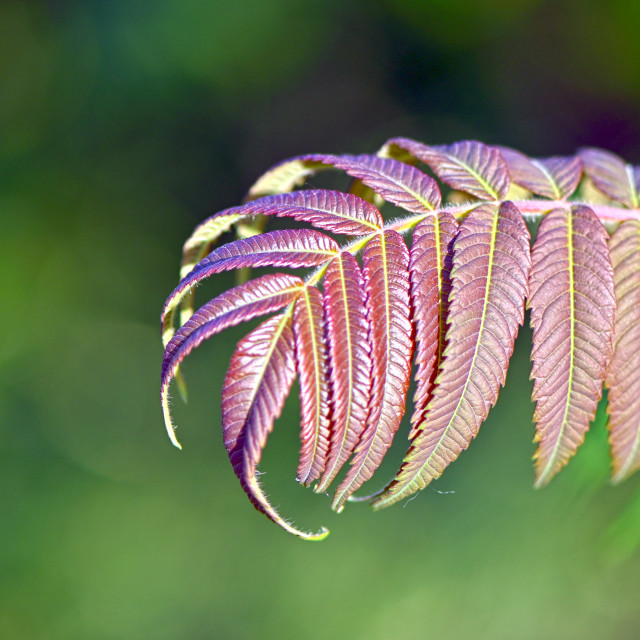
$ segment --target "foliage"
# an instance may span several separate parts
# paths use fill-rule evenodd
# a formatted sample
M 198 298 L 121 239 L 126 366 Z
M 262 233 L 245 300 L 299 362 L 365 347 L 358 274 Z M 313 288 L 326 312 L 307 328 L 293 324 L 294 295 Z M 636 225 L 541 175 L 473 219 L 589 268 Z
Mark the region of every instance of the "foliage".
M 640 467 L 640 171 L 605 150 L 584 149 L 577 156 L 531 159 L 514 150 L 465 140 L 448 146 L 429 146 L 399 137 L 388 142 L 377 155 L 311 155 L 290 159 L 268 171 L 252 188 L 246 204 L 223 211 L 202 222 L 185 244 L 180 283 L 167 300 L 161 317 L 165 352 L 160 390 L 169 438 L 178 447 L 169 410 L 168 388 L 186 356 L 203 341 L 226 328 L 269 313 L 278 312 L 239 341 L 222 389 L 222 425 L 224 440 L 233 468 L 254 506 L 291 533 L 310 540 L 325 537 L 326 529 L 314 534 L 301 531 L 282 518 L 267 499 L 256 477 L 262 451 L 297 374 L 299 379 L 301 414 L 301 447 L 297 480 L 324 493 L 350 459 L 350 465 L 335 492 L 331 507 L 340 512 L 349 499 L 370 499 L 375 510 L 403 500 L 439 477 L 476 436 L 504 384 L 517 333 L 528 307 L 533 330 L 532 351 L 536 486 L 543 486 L 568 462 L 583 441 L 605 384 L 608 389 L 609 430 L 614 481 L 621 481 Z M 365 498 L 351 497 L 373 475 L 388 450 L 404 416 L 413 360 L 415 364 L 415 389 L 408 450 L 398 474 L 381 491 Z M 269 266 L 308 270 L 302 274 L 267 273 L 224 292 L 194 312 L 194 288 L 207 277 L 223 271 Z M 322 189 L 296 190 L 310 175 L 333 167 L 354 178 L 350 193 Z M 260 215 L 296 219 L 299 228 L 262 232 Z M 246 236 L 213 249 L 220 236 L 240 223 Z M 385 222 L 380 210 L 386 202 L 409 213 Z M 343 245 L 327 234 L 351 237 Z M 174 329 L 177 307 L 181 306 L 180 328 Z M 538 229 L 532 248 L 528 226 Z

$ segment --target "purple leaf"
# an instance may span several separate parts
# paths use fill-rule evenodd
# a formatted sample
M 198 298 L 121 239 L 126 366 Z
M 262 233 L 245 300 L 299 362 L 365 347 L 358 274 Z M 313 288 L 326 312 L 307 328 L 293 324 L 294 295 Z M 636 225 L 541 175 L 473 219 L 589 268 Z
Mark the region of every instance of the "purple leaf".
M 418 169 L 410 165 L 391 158 L 383 158 L 373 155 L 362 155 L 356 156 L 344 155 L 340 156 L 330 155 L 311 155 L 303 158 L 317 160 L 327 163 L 338 169 L 344 170 L 347 174 L 359 180 L 386 201 L 392 203 L 413 213 L 426 214 L 440 207 L 441 201 L 441 195 L 436 181 Z
M 394 146 L 407 151 L 413 156 L 428 165 L 441 180 L 456 190 L 462 191 L 483 200 L 503 200 L 506 196 L 509 186 L 509 177 L 506 163 L 497 149 L 476 141 L 461 141 L 448 146 L 430 146 L 405 138 L 395 138 L 386 143 L 390 147 Z
M 615 323 L 613 357 L 607 371 L 605 382 L 608 389 L 608 401 L 609 427 L 614 482 L 621 481 L 640 468 L 640 220 L 628 220 L 620 225 L 609 242 L 609 247 L 614 275 L 616 299 L 618 304 Z
M 616 303 L 614 292 L 613 274 L 608 251 L 606 231 L 591 209 L 575 206 L 572 212 L 562 209 L 553 210 L 541 222 L 533 248 L 529 304 L 533 329 L 532 352 L 533 399 L 536 403 L 534 418 L 536 425 L 535 441 L 540 442 L 535 457 L 536 487 L 544 486 L 572 457 L 583 440 L 601 396 L 605 371 L 611 356 L 613 326 Z
M 417 433 L 417 427 L 424 421 L 427 405 L 432 395 L 436 377 L 439 371 L 446 343 L 445 339 L 451 287 L 451 272 L 453 255 L 453 242 L 458 229 L 458 222 L 449 213 L 441 213 L 436 216 L 428 217 L 415 228 L 410 257 L 411 293 L 417 345 L 415 360 L 417 364 L 417 371 L 415 375 L 416 389 L 414 396 L 414 411 L 411 419 L 412 429 L 409 435 L 411 440 Z
M 324 492 L 352 453 L 364 429 L 369 410 L 371 379 L 371 350 L 369 340 L 369 324 L 366 313 L 364 284 L 361 270 L 355 258 L 346 252 L 329 265 L 324 282 L 325 322 L 329 348 L 329 370 L 331 386 L 331 444 L 324 474 L 316 489 L 317 492 Z
M 424 422 L 416 427 L 417 432 L 397 477 L 373 504 L 374 508 L 386 507 L 409 496 L 440 476 L 448 465 L 468 446 L 497 399 L 499 390 L 504 383 L 518 328 L 522 324 L 530 263 L 529 235 L 521 214 L 512 203 L 507 202 L 499 209 L 493 205 L 484 205 L 472 211 L 462 223 L 454 243 L 454 252 L 446 347 L 442 364 Z
M 180 364 L 192 350 L 198 347 L 203 341 L 227 328 L 267 313 L 278 310 L 293 302 L 304 286 L 304 282 L 296 276 L 281 274 L 269 274 L 238 286 L 222 294 L 200 308 L 176 334 L 166 346 L 163 359 L 161 382 L 161 398 L 167 431 L 174 445 L 180 448 L 171 419 L 168 401 L 168 387 Z
M 213 251 L 196 265 L 188 275 L 184 277 L 166 301 L 162 314 L 163 334 L 167 343 L 173 333 L 173 317 L 175 309 L 182 299 L 196 284 L 213 274 L 244 267 L 278 266 L 295 268 L 317 266 L 334 257 L 339 249 L 337 243 L 329 237 L 314 230 L 280 230 L 266 233 L 226 244 Z
M 347 476 L 338 488 L 331 507 L 340 512 L 347 498 L 372 476 L 391 445 L 405 412 L 406 395 L 409 387 L 413 346 L 410 317 L 409 280 L 409 253 L 401 236 L 396 231 L 387 231 L 372 239 L 364 249 L 363 258 L 367 307 L 371 329 L 372 359 L 372 392 L 369 416 Z
M 298 469 L 298 481 L 306 485 L 319 478 L 324 470 L 329 446 L 329 393 L 326 346 L 323 321 L 323 303 L 322 294 L 314 287 L 305 287 L 296 302 L 294 311 L 293 326 L 295 339 L 296 365 L 299 379 L 301 415 L 301 442 L 300 463 Z
M 248 203 L 242 207 L 243 215 L 273 215 L 281 217 L 291 217 L 330 232 L 347 235 L 366 235 L 379 231 L 382 225 L 382 219 L 379 211 L 370 203 L 351 194 L 327 190 L 305 190 L 262 198 Z
M 582 164 L 579 157 L 564 157 L 558 156 L 541 159 L 531 159 L 519 152 L 506 147 L 499 146 L 497 147 L 507 164 L 511 180 L 534 194 L 556 200 L 564 200 L 575 192 L 580 181 L 582 173 Z
M 640 186 L 640 172 L 624 162 L 621 158 L 610 152 L 595 148 L 580 149 L 579 155 L 584 165 L 585 172 L 591 180 L 597 189 L 612 199 L 630 208 L 640 208 L 640 203 L 638 193 Z
M 269 502 L 256 478 L 256 471 L 269 434 L 272 430 L 275 419 L 279 417 L 295 376 L 294 351 L 290 312 L 266 321 L 240 341 L 232 358 L 224 383 L 222 393 L 222 421 L 224 440 L 233 468 L 254 507 L 287 531 L 305 539 L 322 539 L 329 533 L 326 529 L 314 534 L 301 531 L 284 520 Z

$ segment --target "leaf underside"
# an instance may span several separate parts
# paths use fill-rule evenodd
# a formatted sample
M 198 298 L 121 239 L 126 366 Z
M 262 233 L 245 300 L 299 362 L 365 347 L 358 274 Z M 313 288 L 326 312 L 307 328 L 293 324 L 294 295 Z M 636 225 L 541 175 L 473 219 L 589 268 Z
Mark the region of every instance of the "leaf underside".
M 370 331 L 372 365 L 371 388 L 371 403 L 366 426 L 355 452 L 351 467 L 346 477 L 338 489 L 332 503 L 333 508 L 340 511 L 348 497 L 373 475 L 390 446 L 404 414 L 407 390 L 409 386 L 413 343 L 411 336 L 409 289 L 409 252 L 400 235 L 394 231 L 388 231 L 372 239 L 365 248 L 363 257 L 365 288 Z
M 279 416 L 295 377 L 294 351 L 291 315 L 286 313 L 266 321 L 240 341 L 233 356 L 223 385 L 222 396 L 222 425 L 224 440 L 233 468 L 250 500 L 258 510 L 291 533 L 303 538 L 317 539 L 326 536 L 326 529 L 314 534 L 301 531 L 284 520 L 270 503 L 258 483 L 256 472 L 267 438 L 273 427 L 274 421 Z
M 387 506 L 407 497 L 440 476 L 446 467 L 470 444 L 497 398 L 500 387 L 504 384 L 508 365 L 519 327 L 522 323 L 530 262 L 529 249 L 529 234 L 519 211 L 511 203 L 505 203 L 500 210 L 495 205 L 485 205 L 473 211 L 461 224 L 453 246 L 453 264 L 445 352 L 435 388 L 423 421 L 415 426 L 416 433 L 397 477 L 374 503 L 375 508 Z
M 614 272 L 615 290 L 618 305 L 614 334 L 614 354 L 605 381 L 608 391 L 608 400 L 609 428 L 614 481 L 621 481 L 640 467 L 640 221 L 630 220 L 620 225 L 608 243 Z
M 322 295 L 316 287 L 306 287 L 295 303 L 294 314 L 295 357 L 300 386 L 301 424 L 301 451 L 297 478 L 299 482 L 307 485 L 319 478 L 324 470 L 329 446 L 329 387 L 327 355 L 323 321 L 323 304 Z
M 611 357 L 614 314 L 616 305 L 612 270 L 608 252 L 606 231 L 591 209 L 579 206 L 572 211 L 557 208 L 542 220 L 533 249 L 529 304 L 533 333 L 531 357 L 536 430 L 535 440 L 539 443 L 535 456 L 536 487 L 543 486 L 566 464 L 582 442 L 601 396 L 606 367 Z
M 325 471 L 315 491 L 324 492 L 336 476 L 353 451 L 365 427 L 371 396 L 371 351 L 369 341 L 369 323 L 366 312 L 364 283 L 360 266 L 352 255 L 345 253 L 329 265 L 324 283 L 326 330 L 329 348 L 329 370 L 331 394 L 331 443 Z
M 222 389 L 222 431 L 232 467 L 254 507 L 283 528 L 302 539 L 322 539 L 328 532 L 309 533 L 296 528 L 275 510 L 258 481 L 258 468 L 264 447 L 296 378 L 300 381 L 300 449 L 296 480 L 322 494 L 337 484 L 330 506 L 339 513 L 349 501 L 369 500 L 376 510 L 406 499 L 440 476 L 474 439 L 503 387 L 526 303 L 533 331 L 531 350 L 536 451 L 534 456 L 535 486 L 544 486 L 565 466 L 583 440 L 605 385 L 608 390 L 608 425 L 614 482 L 622 481 L 640 467 L 640 168 L 603 149 L 583 149 L 576 155 L 535 159 L 509 148 L 469 141 L 430 146 L 407 138 L 393 138 L 375 155 L 309 154 L 284 161 L 259 178 L 243 203 L 206 219 L 185 243 L 178 285 L 166 300 L 161 319 L 164 348 L 160 397 L 171 442 L 178 446 L 169 408 L 169 388 L 173 378 L 182 386 L 181 368 L 185 358 L 204 341 L 228 327 L 273 313 L 237 344 Z M 352 495 L 375 474 L 402 425 L 413 366 L 415 383 L 406 454 L 398 472 L 381 490 L 363 498 Z M 244 281 L 195 310 L 195 289 L 201 282 L 227 270 L 239 270 Z M 353 179 L 349 193 L 322 189 L 300 189 L 315 172 L 341 171 Z M 265 215 L 294 219 L 297 228 L 264 232 Z M 585 187 L 597 189 L 600 204 L 588 206 L 576 199 Z M 405 217 L 385 221 L 380 208 L 386 203 L 405 210 Z M 248 280 L 252 268 L 296 269 L 295 274 L 270 272 Z M 525 219 L 539 224 L 532 250 Z M 214 249 L 221 236 L 235 228 L 239 237 Z M 521 193 L 532 198 L 510 202 Z

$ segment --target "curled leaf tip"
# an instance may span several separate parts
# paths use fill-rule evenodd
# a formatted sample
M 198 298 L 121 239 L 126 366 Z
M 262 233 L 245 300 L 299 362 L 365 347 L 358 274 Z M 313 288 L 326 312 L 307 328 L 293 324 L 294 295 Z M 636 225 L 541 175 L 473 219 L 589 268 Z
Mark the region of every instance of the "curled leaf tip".
M 168 385 L 161 388 L 161 400 L 164 419 L 167 433 L 173 445 L 179 449 L 183 449 L 177 438 L 175 432 L 175 428 L 172 422 L 169 404 L 168 389 Z
M 321 527 L 320 531 L 314 534 L 305 534 L 299 537 L 304 540 L 313 541 L 321 541 L 325 539 L 329 535 L 330 531 L 326 527 Z

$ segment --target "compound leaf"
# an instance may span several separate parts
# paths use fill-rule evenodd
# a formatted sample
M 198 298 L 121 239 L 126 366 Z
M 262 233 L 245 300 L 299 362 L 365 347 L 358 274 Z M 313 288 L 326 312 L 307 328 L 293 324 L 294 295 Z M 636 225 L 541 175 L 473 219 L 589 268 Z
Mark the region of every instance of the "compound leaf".
M 583 440 L 601 396 L 605 371 L 611 356 L 614 315 L 616 304 L 612 269 L 608 252 L 606 230 L 590 208 L 582 206 L 572 210 L 556 209 L 542 219 L 533 249 L 529 304 L 533 331 L 532 353 L 533 399 L 536 403 L 534 418 L 536 425 L 535 441 L 540 442 L 535 456 L 536 487 L 544 486 L 572 457 Z
M 224 383 L 222 393 L 222 422 L 224 441 L 234 470 L 253 505 L 274 522 L 293 534 L 306 539 L 321 539 L 329 533 L 326 529 L 314 534 L 301 531 L 283 519 L 269 502 L 257 479 L 256 472 L 268 435 L 272 431 L 274 422 L 280 414 L 295 377 L 294 346 L 291 313 L 287 312 L 266 321 L 240 341 L 232 358 Z
M 493 205 L 484 205 L 474 210 L 461 224 L 455 240 L 446 348 L 442 365 L 424 422 L 417 426 L 417 432 L 397 477 L 373 504 L 374 508 L 386 507 L 425 487 L 468 447 L 498 396 L 499 389 L 504 383 L 518 328 L 522 324 L 530 263 L 529 235 L 521 214 L 513 204 L 505 202 L 500 209 Z

